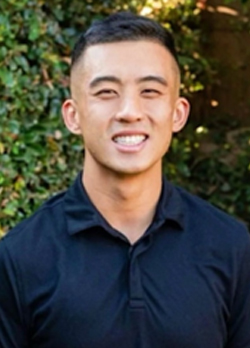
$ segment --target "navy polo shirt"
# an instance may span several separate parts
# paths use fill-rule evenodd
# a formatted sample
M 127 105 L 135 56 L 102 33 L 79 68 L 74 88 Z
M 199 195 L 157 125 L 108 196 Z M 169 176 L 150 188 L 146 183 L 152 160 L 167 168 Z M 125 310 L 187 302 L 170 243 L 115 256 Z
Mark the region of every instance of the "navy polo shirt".
M 132 246 L 125 236 L 110 226 L 91 203 L 82 185 L 81 172 L 69 190 L 50 199 L 31 217 L 14 228 L 0 243 L 0 348 L 185 348 L 250 348 L 250 240 L 247 230 L 243 225 L 202 200 L 163 180 L 162 192 L 153 222 L 145 234 Z

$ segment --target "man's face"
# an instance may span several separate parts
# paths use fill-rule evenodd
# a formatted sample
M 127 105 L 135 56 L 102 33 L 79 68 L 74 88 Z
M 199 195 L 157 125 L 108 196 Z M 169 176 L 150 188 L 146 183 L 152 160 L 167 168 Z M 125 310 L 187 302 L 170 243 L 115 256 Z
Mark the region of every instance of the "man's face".
M 188 104 L 186 100 L 179 97 L 179 72 L 176 64 L 172 56 L 163 46 L 158 43 L 143 40 L 124 42 L 99 44 L 91 46 L 84 52 L 83 56 L 73 69 L 71 79 L 72 99 L 65 102 L 62 109 L 66 125 L 74 133 L 81 133 L 84 139 L 85 149 L 85 166 L 93 171 L 98 170 L 120 175 L 137 174 L 161 167 L 161 161 L 163 156 L 169 148 L 173 132 L 177 132 L 184 126 L 188 112 Z

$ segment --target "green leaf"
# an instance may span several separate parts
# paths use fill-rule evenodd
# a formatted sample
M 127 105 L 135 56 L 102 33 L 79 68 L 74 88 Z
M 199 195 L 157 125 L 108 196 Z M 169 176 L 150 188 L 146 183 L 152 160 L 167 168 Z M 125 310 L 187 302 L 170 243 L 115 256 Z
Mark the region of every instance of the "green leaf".
M 14 87 L 16 83 L 13 73 L 5 68 L 1 68 L 3 69 L 0 69 L 0 79 L 4 87 L 10 88 Z

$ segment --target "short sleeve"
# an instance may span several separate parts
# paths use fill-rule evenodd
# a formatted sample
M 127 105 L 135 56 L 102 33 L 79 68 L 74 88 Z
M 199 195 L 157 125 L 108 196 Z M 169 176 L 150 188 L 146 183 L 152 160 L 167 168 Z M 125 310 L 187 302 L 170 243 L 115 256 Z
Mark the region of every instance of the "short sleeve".
M 0 326 L 0 348 L 28 348 L 23 317 L 23 312 L 20 299 L 20 290 L 18 283 L 17 272 L 11 259 L 7 249 L 5 240 L 1 240 L 0 243 L 0 319 L 1 317 Z
M 250 348 L 250 236 L 247 232 L 247 236 L 245 240 L 245 245 L 244 252 L 242 252 L 241 262 L 238 269 L 238 277 L 237 284 L 234 297 L 233 306 L 231 313 L 231 317 L 229 325 L 229 330 L 228 343 L 226 348 Z

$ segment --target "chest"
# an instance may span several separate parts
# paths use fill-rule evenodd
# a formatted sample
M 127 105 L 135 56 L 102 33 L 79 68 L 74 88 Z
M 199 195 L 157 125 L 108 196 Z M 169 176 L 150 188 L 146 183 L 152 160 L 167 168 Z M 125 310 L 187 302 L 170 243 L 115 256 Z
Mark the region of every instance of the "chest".
M 152 346 L 178 348 L 224 348 L 227 334 L 227 324 L 229 317 L 229 277 L 209 255 L 195 249 L 184 253 L 182 248 L 172 240 L 171 246 L 147 241 L 143 244 L 132 247 L 111 243 L 105 248 L 95 247 L 86 242 L 80 243 L 70 251 L 63 248 L 58 249 L 52 264 L 40 266 L 40 275 L 36 275 L 29 290 L 28 306 L 30 315 L 31 340 L 34 347 L 49 348 L 59 347 L 64 348 L 101 348 L 113 346 L 123 348 L 147 348 Z

